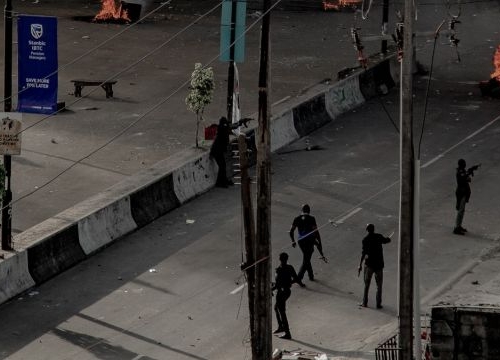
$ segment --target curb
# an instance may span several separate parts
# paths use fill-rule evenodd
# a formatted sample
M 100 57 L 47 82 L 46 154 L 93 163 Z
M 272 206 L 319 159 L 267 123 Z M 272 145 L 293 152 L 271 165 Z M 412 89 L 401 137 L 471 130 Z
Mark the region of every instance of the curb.
M 0 261 L 0 304 L 27 290 L 44 282 L 75 265 L 116 240 L 144 226 L 188 201 L 210 190 L 216 184 L 217 166 L 205 149 L 189 149 L 159 162 L 152 167 L 126 179 L 102 192 L 13 237 L 16 252 L 5 253 L 5 259 Z M 369 68 L 333 84 L 317 84 L 295 98 L 283 102 L 273 107 L 274 115 L 271 120 L 271 148 L 272 152 L 314 131 L 379 94 L 396 85 L 391 71 L 399 71 L 395 56 L 390 56 Z M 247 135 L 255 133 L 254 129 L 248 131 Z

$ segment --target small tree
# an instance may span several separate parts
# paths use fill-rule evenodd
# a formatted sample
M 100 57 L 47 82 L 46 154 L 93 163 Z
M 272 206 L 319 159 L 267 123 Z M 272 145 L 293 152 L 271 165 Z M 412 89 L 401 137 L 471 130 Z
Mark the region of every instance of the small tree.
M 205 107 L 210 104 L 213 98 L 214 84 L 214 75 L 211 67 L 203 68 L 201 63 L 195 63 L 195 69 L 191 76 L 190 91 L 185 100 L 189 110 L 190 110 L 196 114 L 196 147 L 198 148 L 199 125 L 203 119 L 203 115 Z

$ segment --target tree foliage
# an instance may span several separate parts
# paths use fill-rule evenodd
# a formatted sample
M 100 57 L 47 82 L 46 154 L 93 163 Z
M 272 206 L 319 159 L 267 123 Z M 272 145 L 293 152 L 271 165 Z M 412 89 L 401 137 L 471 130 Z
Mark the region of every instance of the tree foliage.
M 212 102 L 214 89 L 215 86 L 213 69 L 210 67 L 204 68 L 201 63 L 196 63 L 195 68 L 191 75 L 191 80 L 189 90 L 190 90 L 185 100 L 189 110 L 196 114 L 196 147 L 198 147 L 198 142 L 199 126 L 203 118 L 203 113 L 206 106 Z

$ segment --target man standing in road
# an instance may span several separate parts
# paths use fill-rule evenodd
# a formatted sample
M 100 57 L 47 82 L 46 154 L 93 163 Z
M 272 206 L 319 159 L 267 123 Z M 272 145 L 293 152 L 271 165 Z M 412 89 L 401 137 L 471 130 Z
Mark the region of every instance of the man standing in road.
M 306 204 L 302 206 L 302 213 L 294 219 L 289 233 L 292 241 L 292 246 L 296 248 L 296 242 L 294 236 L 295 229 L 298 229 L 298 243 L 303 255 L 303 261 L 300 269 L 299 270 L 298 277 L 300 281 L 299 284 L 302 284 L 302 280 L 304 276 L 305 272 L 307 272 L 310 280 L 314 282 L 314 275 L 311 263 L 312 255 L 314 251 L 314 246 L 317 247 L 323 261 L 327 262 L 327 260 L 323 253 L 322 249 L 321 238 L 317 226 L 315 218 L 310 215 L 310 206 Z
M 463 159 L 459 159 L 456 174 L 457 187 L 455 192 L 456 196 L 456 208 L 457 212 L 454 231 L 453 232 L 454 234 L 463 235 L 468 231 L 462 227 L 462 223 L 465 211 L 465 207 L 470 198 L 471 193 L 471 189 L 469 184 L 471 181 L 471 177 L 474 176 L 474 171 L 479 168 L 480 164 L 475 165 L 468 169 L 466 169 L 466 161 Z
M 293 283 L 300 283 L 295 270 L 292 265 L 287 264 L 288 258 L 288 254 L 283 252 L 279 256 L 280 264 L 276 269 L 275 282 L 273 285 L 272 290 L 277 290 L 276 299 L 274 308 L 278 325 L 278 328 L 273 332 L 274 334 L 285 333 L 278 337 L 285 339 L 291 339 L 291 335 L 286 313 L 286 302 L 291 294 L 291 287 Z
M 385 237 L 379 233 L 375 233 L 375 228 L 373 224 L 368 224 L 366 230 L 368 233 L 362 241 L 362 253 L 360 263 L 358 269 L 358 277 L 361 273 L 363 260 L 365 261 L 364 274 L 364 293 L 362 302 L 359 306 L 367 307 L 368 301 L 368 293 L 372 277 L 375 273 L 375 279 L 377 288 L 376 295 L 376 305 L 377 309 L 382 309 L 382 297 L 383 275 L 384 262 L 382 245 L 390 242 L 391 241 L 390 237 Z

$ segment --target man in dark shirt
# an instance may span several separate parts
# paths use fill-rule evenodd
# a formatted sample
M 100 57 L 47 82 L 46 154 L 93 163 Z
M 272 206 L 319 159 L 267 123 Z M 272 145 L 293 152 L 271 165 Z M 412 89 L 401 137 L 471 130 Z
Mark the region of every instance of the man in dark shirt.
M 292 241 L 292 246 L 296 247 L 296 242 L 294 238 L 294 232 L 296 228 L 298 231 L 298 243 L 303 255 L 303 260 L 298 276 L 301 285 L 305 272 L 307 272 L 310 280 L 314 282 L 314 275 L 311 263 L 312 255 L 314 251 L 314 245 L 318 248 L 322 260 L 326 262 L 327 260 L 323 253 L 320 234 L 317 228 L 316 221 L 314 217 L 310 215 L 310 206 L 306 203 L 302 208 L 302 214 L 298 216 L 294 219 L 289 233 Z
M 218 173 L 216 183 L 216 187 L 222 187 L 226 188 L 233 183 L 227 176 L 226 163 L 226 153 L 228 149 L 229 141 L 230 130 L 230 126 L 229 122 L 226 117 L 221 117 L 218 124 L 216 136 L 210 150 L 210 156 L 214 158 L 218 166 Z
M 477 170 L 480 165 L 476 165 L 466 170 L 466 161 L 463 159 L 459 159 L 456 174 L 457 187 L 455 192 L 456 196 L 456 206 L 457 214 L 455 223 L 454 234 L 464 235 L 468 231 L 462 227 L 462 223 L 464 216 L 466 203 L 469 201 L 471 193 L 470 182 L 475 170 Z
M 361 306 L 367 307 L 368 301 L 368 294 L 371 281 L 373 274 L 375 274 L 375 279 L 377 287 L 376 298 L 376 305 L 378 309 L 382 309 L 382 296 L 383 274 L 384 262 L 382 245 L 390 242 L 391 241 L 390 237 L 386 237 L 374 232 L 375 228 L 373 224 L 368 224 L 366 228 L 368 235 L 362 240 L 362 253 L 360 263 L 358 269 L 358 277 L 362 269 L 363 260 L 365 261 L 364 276 L 364 292 Z
M 300 283 L 295 270 L 291 265 L 287 264 L 288 258 L 288 254 L 283 252 L 279 255 L 280 264 L 276 269 L 275 282 L 273 285 L 272 290 L 277 290 L 276 299 L 274 308 L 278 325 L 278 327 L 274 332 L 275 334 L 282 333 L 279 337 L 285 339 L 291 339 L 291 335 L 286 313 L 286 302 L 291 294 L 291 287 L 293 283 Z

